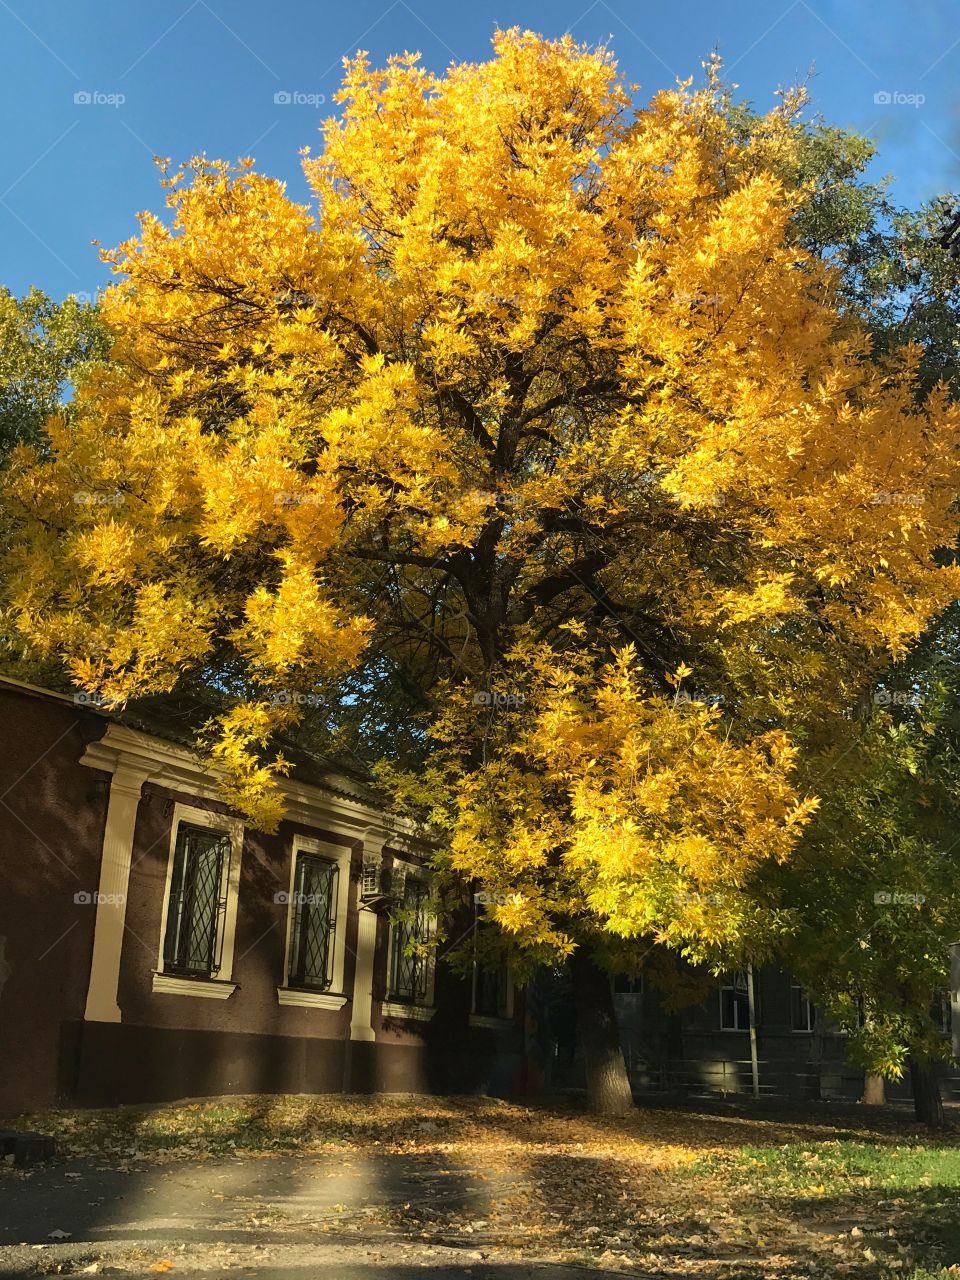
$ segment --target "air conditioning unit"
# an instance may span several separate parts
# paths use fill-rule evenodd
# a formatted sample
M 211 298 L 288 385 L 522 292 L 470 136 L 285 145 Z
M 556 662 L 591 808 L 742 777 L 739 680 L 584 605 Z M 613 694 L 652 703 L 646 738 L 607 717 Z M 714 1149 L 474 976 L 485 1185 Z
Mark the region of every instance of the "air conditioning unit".
M 384 895 L 382 887 L 383 873 L 383 859 L 380 853 L 364 852 L 362 862 L 360 893 L 361 904 L 368 905 L 380 900 Z

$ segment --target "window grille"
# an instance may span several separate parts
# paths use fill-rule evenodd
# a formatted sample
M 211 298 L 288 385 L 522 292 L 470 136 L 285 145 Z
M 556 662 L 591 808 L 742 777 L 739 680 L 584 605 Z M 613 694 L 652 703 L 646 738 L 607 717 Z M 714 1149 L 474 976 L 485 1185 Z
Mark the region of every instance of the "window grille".
M 177 833 L 164 944 L 164 972 L 188 976 L 211 977 L 220 972 L 231 848 L 230 836 L 223 832 L 181 823 Z
M 292 918 L 288 986 L 322 990 L 329 988 L 332 978 L 333 941 L 336 924 L 336 910 L 339 869 L 335 862 L 299 851 L 297 855 L 294 879 L 294 891 L 290 907 Z
M 399 914 L 394 922 L 390 993 L 393 998 L 415 1004 L 426 1003 L 428 982 L 428 956 L 424 948 L 430 937 L 429 894 L 427 884 L 408 875 L 404 880 Z

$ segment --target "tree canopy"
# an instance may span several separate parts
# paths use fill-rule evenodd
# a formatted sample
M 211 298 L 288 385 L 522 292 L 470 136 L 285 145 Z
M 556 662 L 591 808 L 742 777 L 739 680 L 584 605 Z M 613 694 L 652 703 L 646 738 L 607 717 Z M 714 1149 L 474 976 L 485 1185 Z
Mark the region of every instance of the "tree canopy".
M 655 935 L 706 959 L 762 926 L 756 911 L 733 902 L 764 862 L 788 859 L 817 802 L 796 781 L 797 748 L 836 727 L 889 658 L 902 656 L 958 592 L 956 496 L 960 410 L 925 374 L 921 347 L 878 343 L 831 242 L 859 243 L 858 212 L 825 200 L 812 149 L 826 138 L 799 125 L 794 95 L 764 117 L 730 110 L 713 66 L 706 89 L 679 86 L 636 108 L 608 52 L 514 30 L 497 33 L 492 60 L 433 75 L 407 54 L 378 71 L 362 55 L 347 66 L 339 117 L 326 121 L 321 152 L 303 159 L 317 207 L 300 206 L 252 165 L 197 161 L 165 176 L 173 224 L 146 214 L 138 236 L 108 256 L 119 278 L 102 303 L 115 340 L 111 362 L 83 382 L 70 423 L 53 421 L 46 445 L 16 452 L 4 496 L 11 541 L 4 576 L 7 618 L 27 651 L 60 657 L 75 683 L 116 703 L 200 677 L 231 701 L 204 739 L 232 803 L 264 826 L 278 821 L 276 735 L 296 724 L 304 698 L 368 708 L 405 748 L 384 777 L 446 835 L 437 863 L 496 890 L 490 913 L 529 956 L 564 955 L 589 940 Z

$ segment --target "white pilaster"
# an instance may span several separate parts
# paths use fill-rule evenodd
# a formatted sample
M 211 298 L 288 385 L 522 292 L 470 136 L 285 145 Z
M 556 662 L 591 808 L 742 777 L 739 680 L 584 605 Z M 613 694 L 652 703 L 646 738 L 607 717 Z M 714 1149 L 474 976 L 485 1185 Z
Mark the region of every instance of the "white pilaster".
M 85 1016 L 86 1021 L 121 1022 L 121 1013 L 118 1003 L 118 987 L 128 888 L 137 811 L 143 783 L 150 771 L 140 766 L 119 764 L 112 776 L 102 850 L 93 947 Z
M 360 905 L 358 921 L 356 961 L 351 1012 L 350 1039 L 358 1041 L 376 1041 L 376 1034 L 372 1025 L 373 989 L 378 917 L 376 911 L 362 905 L 362 878 L 357 887 L 357 900 Z M 364 851 L 368 856 L 372 852 L 382 854 L 382 848 L 386 840 L 385 836 L 372 839 L 365 833 Z

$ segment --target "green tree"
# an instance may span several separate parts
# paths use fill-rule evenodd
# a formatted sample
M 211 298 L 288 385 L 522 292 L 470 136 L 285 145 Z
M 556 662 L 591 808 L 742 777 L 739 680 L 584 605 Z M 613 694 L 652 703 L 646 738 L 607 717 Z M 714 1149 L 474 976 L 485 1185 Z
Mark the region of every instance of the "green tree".
M 871 698 L 850 742 L 819 761 L 824 773 L 818 784 L 822 804 L 791 861 L 777 873 L 783 902 L 794 922 L 786 933 L 785 962 L 818 1003 L 849 1033 L 851 1058 L 869 1074 L 895 1080 L 910 1072 L 918 1117 L 935 1126 L 943 1121 L 935 1064 L 951 1055 L 939 1025 L 939 1005 L 950 984 L 950 949 L 960 938 L 960 855 L 956 819 L 960 787 L 960 669 L 957 662 L 960 612 L 953 608 L 908 663 L 892 672 Z
M 57 303 L 35 287 L 19 298 L 6 289 L 0 289 L 0 457 L 5 457 L 16 443 L 36 444 L 42 441 L 45 420 L 69 403 L 75 386 L 95 364 L 105 359 L 109 346 L 109 335 L 94 306 L 71 296 Z

